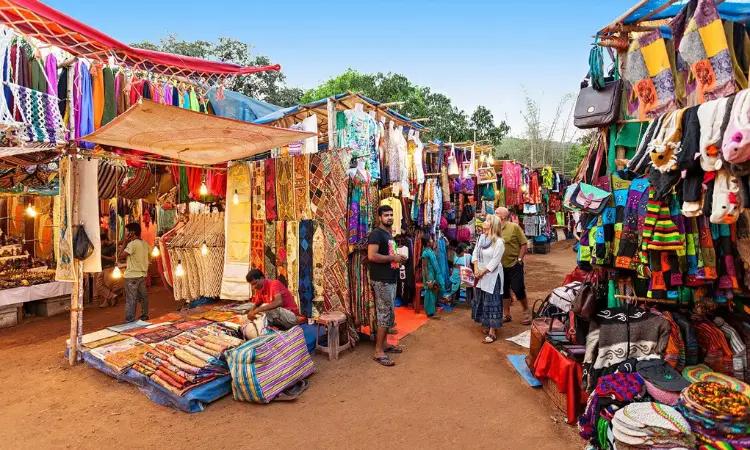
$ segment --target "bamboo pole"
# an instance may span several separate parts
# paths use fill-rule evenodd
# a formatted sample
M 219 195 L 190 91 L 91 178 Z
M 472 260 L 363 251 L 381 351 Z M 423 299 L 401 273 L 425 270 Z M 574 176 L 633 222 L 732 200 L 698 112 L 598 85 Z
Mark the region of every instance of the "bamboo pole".
M 73 264 L 76 275 L 76 279 L 73 283 L 71 294 L 69 351 L 68 358 L 69 365 L 75 365 L 79 356 L 78 352 L 79 348 L 80 331 L 82 328 L 82 274 L 78 273 L 82 271 L 82 266 L 78 261 L 74 259 Z M 75 66 L 71 65 L 66 70 L 68 70 L 68 94 L 69 130 L 70 142 L 74 144 L 76 128 L 73 98 L 74 98 L 74 92 Z M 72 181 L 72 190 L 70 193 L 70 202 L 74 207 L 72 213 L 72 222 L 70 225 L 76 224 L 78 219 L 78 208 L 76 200 L 77 196 L 80 191 L 80 184 L 75 176 L 75 156 L 70 157 L 70 173 L 73 180 L 68 180 L 68 184 Z
M 650 18 L 663 11 L 669 7 L 677 1 L 678 0 L 668 0 L 668 1 L 658 8 L 652 11 L 638 21 L 640 22 L 644 22 L 648 20 Z
M 336 147 L 336 117 L 337 111 L 336 102 L 334 97 L 330 97 L 327 101 L 328 129 L 327 131 L 328 135 L 328 146 L 329 150 L 330 150 Z

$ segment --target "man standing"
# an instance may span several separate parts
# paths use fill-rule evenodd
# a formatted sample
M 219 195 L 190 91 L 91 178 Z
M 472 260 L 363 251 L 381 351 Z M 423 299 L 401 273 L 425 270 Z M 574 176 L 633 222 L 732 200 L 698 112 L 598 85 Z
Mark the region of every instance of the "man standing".
M 298 324 L 299 310 L 292 294 L 279 280 L 267 280 L 262 272 L 258 269 L 253 269 L 247 274 L 246 279 L 253 287 L 255 306 L 248 312 L 247 316 L 251 321 L 256 319 L 257 314 L 264 313 L 268 320 L 268 324 L 283 330 L 287 330 Z
M 377 334 L 374 360 L 384 366 L 392 366 L 396 364 L 385 353 L 402 353 L 403 349 L 399 346 L 385 346 L 389 329 L 394 327 L 395 319 L 395 300 L 399 266 L 405 262 L 406 258 L 396 252 L 396 244 L 391 232 L 394 221 L 394 212 L 390 206 L 384 205 L 378 208 L 377 213 L 379 220 L 379 225 L 370 235 L 368 239 L 368 255 L 371 285 L 375 302 L 377 329 Z
M 520 302 L 523 308 L 523 325 L 531 325 L 531 316 L 525 291 L 524 272 L 524 258 L 527 252 L 528 241 L 521 227 L 517 224 L 507 221 L 510 213 L 507 208 L 501 207 L 496 210 L 496 214 L 500 218 L 505 249 L 501 262 L 503 266 L 504 278 L 503 298 L 504 322 L 511 322 L 510 308 L 511 290 L 515 295 L 516 299 Z
M 134 322 L 137 307 L 137 303 L 141 302 L 141 320 L 148 320 L 148 298 L 146 284 L 146 278 L 149 268 L 149 247 L 148 243 L 141 239 L 141 228 L 139 223 L 130 223 L 125 226 L 127 233 L 122 250 L 119 254 L 119 259 L 126 259 L 127 267 L 124 273 L 125 287 L 124 285 L 126 308 L 126 322 Z

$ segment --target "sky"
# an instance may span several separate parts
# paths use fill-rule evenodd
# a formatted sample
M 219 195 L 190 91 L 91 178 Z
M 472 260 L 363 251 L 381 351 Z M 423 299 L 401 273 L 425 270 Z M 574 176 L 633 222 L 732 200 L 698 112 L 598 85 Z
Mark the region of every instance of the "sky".
M 479 105 L 489 107 L 497 121 L 506 120 L 513 136 L 523 136 L 525 127 L 521 112 L 524 107 L 524 90 L 539 103 L 543 121 L 549 123 L 561 98 L 569 92 L 575 96 L 588 69 L 588 55 L 593 34 L 632 6 L 636 0 L 464 0 L 356 1 L 306 0 L 261 1 L 223 0 L 215 3 L 202 0 L 132 0 L 107 7 L 108 2 L 88 0 L 43 0 L 46 4 L 125 43 L 157 40 L 174 32 L 180 39 L 213 41 L 220 37 L 234 38 L 252 45 L 256 53 L 265 55 L 280 65 L 289 85 L 309 89 L 351 68 L 365 73 L 390 72 L 403 74 L 416 84 L 426 86 L 451 98 L 454 104 L 469 114 Z

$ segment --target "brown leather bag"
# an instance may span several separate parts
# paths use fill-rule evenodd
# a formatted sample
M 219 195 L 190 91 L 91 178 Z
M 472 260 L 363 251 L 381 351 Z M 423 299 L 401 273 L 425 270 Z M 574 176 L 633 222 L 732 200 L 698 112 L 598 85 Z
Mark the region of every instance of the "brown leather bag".
M 585 129 L 602 127 L 607 126 L 617 121 L 619 115 L 620 103 L 623 87 L 622 80 L 614 80 L 616 81 L 607 82 L 602 89 L 597 90 L 586 81 L 582 82 L 582 87 L 579 93 L 574 110 L 574 126 L 580 129 Z
M 590 320 L 597 311 L 598 302 L 597 291 L 599 287 L 598 278 L 592 273 L 587 276 L 587 277 L 572 304 L 571 310 L 578 316 L 586 320 Z

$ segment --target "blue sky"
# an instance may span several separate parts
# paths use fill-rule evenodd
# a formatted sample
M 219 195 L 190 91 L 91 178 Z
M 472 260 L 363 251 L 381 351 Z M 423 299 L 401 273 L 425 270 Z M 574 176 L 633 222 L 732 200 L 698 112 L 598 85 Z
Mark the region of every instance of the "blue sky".
M 479 104 L 489 107 L 497 120 L 505 119 L 511 125 L 511 135 L 523 135 L 523 88 L 541 105 L 543 119 L 549 120 L 560 98 L 567 93 L 577 93 L 580 81 L 586 72 L 592 34 L 625 11 L 635 0 L 524 0 L 402 1 L 384 0 L 376 2 L 289 0 L 278 1 L 132 0 L 118 4 L 89 0 L 42 0 L 47 4 L 125 43 L 146 40 L 157 41 L 171 32 L 186 40 L 214 40 L 219 37 L 232 37 L 253 45 L 257 53 L 264 54 L 281 65 L 289 85 L 311 88 L 350 67 L 363 72 L 394 72 L 404 74 L 414 82 L 450 96 L 455 105 L 470 113 Z

